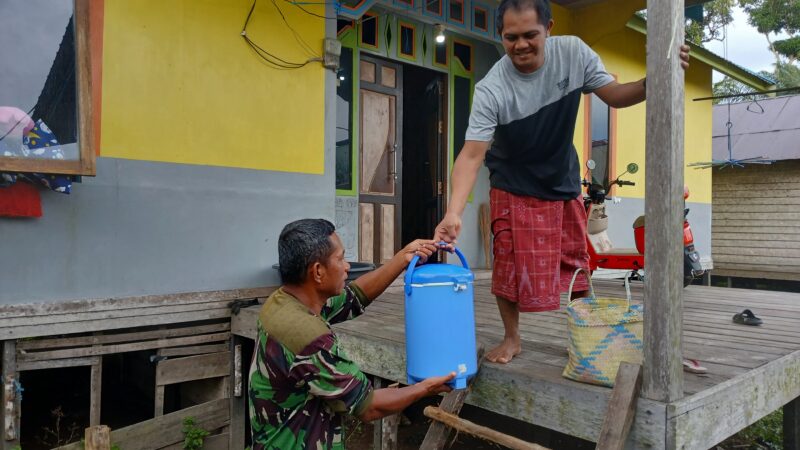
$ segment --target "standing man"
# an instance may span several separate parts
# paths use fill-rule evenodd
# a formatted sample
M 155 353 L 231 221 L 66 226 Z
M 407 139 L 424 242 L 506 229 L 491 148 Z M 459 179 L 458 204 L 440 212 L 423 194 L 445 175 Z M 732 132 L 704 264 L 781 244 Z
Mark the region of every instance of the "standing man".
M 363 372 L 344 354 L 330 325 L 351 319 L 363 313 L 365 307 L 385 290 L 406 267 L 416 254 L 424 261 L 438 249 L 431 240 L 417 240 L 402 249 L 388 263 L 345 286 L 350 264 L 344 259 L 344 248 L 331 223 L 322 219 L 303 219 L 286 225 L 280 235 L 278 245 L 280 273 L 283 285 L 268 298 L 260 312 L 257 327 L 258 335 L 249 377 L 250 418 L 254 450 L 327 449 L 344 450 L 342 419 L 344 414 L 351 414 L 364 421 L 370 421 L 399 412 L 421 398 L 450 390 L 446 383 L 452 380 L 456 374 L 430 378 L 412 386 L 374 390 Z
M 495 262 L 491 284 L 505 329 L 504 341 L 485 355 L 489 361 L 507 363 L 520 352 L 519 313 L 555 310 L 560 307 L 560 293 L 567 291 L 570 278 L 577 267 L 588 268 L 588 256 L 585 245 L 585 213 L 581 200 L 579 165 L 576 150 L 572 143 L 581 94 L 593 92 L 612 108 L 624 108 L 645 100 L 645 79 L 620 85 L 607 73 L 598 55 L 576 36 L 550 37 L 553 23 L 549 0 L 502 0 L 497 11 L 497 27 L 506 53 L 475 87 L 472 110 L 463 148 L 455 162 L 452 174 L 452 194 L 447 212 L 435 231 L 434 239 L 454 243 L 460 232 L 462 213 L 484 159 L 490 173 L 490 202 Z M 585 279 L 577 283 L 573 298 L 584 295 L 588 287 Z M 680 47 L 681 66 L 688 67 L 688 45 Z

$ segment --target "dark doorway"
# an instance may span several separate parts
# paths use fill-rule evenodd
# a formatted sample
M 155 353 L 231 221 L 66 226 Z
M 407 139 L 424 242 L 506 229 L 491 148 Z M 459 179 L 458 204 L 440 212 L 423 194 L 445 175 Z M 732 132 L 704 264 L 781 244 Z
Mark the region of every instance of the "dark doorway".
M 446 74 L 416 66 L 405 65 L 403 85 L 404 99 L 404 113 L 403 135 L 404 149 L 402 162 L 404 173 L 402 191 L 402 232 L 401 241 L 403 245 L 417 238 L 430 238 L 443 214 L 444 200 L 446 193 L 446 142 L 444 138 L 446 134 Z

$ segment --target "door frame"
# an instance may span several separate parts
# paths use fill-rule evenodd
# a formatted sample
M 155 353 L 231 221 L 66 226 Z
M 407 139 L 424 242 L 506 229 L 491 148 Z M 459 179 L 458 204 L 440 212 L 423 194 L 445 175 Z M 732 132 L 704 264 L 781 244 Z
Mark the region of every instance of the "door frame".
M 357 151 L 358 171 L 359 171 L 357 191 L 359 205 L 363 203 L 381 203 L 394 205 L 394 232 L 393 241 L 394 253 L 400 249 L 402 228 L 402 186 L 403 174 L 402 163 L 403 141 L 403 64 L 398 61 L 389 60 L 360 52 L 359 56 L 358 93 L 359 120 L 358 127 L 360 136 Z M 362 89 L 395 97 L 395 133 L 393 159 L 390 163 L 393 169 L 394 177 L 394 196 L 361 193 L 364 181 L 361 175 L 362 165 L 363 127 L 361 121 L 361 114 L 363 114 Z M 380 231 L 383 227 L 383 217 L 375 208 L 373 218 L 373 262 L 381 263 L 381 235 Z M 375 83 L 366 82 L 361 79 L 361 73 L 360 64 L 362 60 L 376 65 Z M 387 66 L 395 69 L 395 88 L 388 88 L 381 84 L 382 79 L 381 66 Z M 359 245 L 361 245 L 361 235 L 363 231 L 359 220 Z M 360 260 L 361 247 L 358 251 Z

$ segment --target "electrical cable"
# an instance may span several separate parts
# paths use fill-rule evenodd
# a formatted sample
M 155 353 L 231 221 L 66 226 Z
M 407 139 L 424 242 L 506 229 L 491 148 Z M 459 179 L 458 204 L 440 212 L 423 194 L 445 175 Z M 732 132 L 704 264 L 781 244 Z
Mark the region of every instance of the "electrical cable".
M 316 54 L 312 48 L 305 42 L 289 23 L 282 11 L 278 5 L 275 0 L 271 0 L 271 2 L 278 12 L 287 28 L 291 31 L 297 43 L 312 57 L 319 58 L 321 55 Z
M 259 57 L 269 64 L 277 68 L 286 69 L 298 69 L 303 67 L 312 62 L 321 60 L 321 58 L 311 58 L 302 63 L 289 61 L 283 59 L 271 53 L 251 40 L 247 34 L 247 28 L 258 0 L 254 0 L 248 13 L 244 24 L 240 34 L 248 45 L 250 46 Z

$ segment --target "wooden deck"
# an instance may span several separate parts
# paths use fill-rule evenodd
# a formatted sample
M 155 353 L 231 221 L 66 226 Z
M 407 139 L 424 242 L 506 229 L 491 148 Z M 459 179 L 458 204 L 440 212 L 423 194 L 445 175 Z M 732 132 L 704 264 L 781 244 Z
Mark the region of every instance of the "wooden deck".
M 710 370 L 707 375 L 685 374 L 685 397 L 677 402 L 666 404 L 644 399 L 639 400 L 636 418 L 627 448 L 668 448 L 707 449 L 772 411 L 800 396 L 800 294 L 691 286 L 685 290 L 683 319 L 684 357 L 697 359 Z M 597 441 L 611 389 L 569 381 L 561 376 L 567 357 L 566 316 L 562 311 L 521 315 L 522 354 L 506 365 L 485 364 L 468 399 L 468 403 L 534 424 L 592 441 Z M 401 382 L 405 382 L 403 292 L 395 287 L 390 289 L 370 306 L 362 317 L 334 326 L 346 351 L 367 373 Z M 475 286 L 476 326 L 479 340 L 491 346 L 501 341 L 503 330 L 488 280 L 477 280 Z M 252 338 L 257 306 L 234 318 L 233 332 Z M 734 324 L 732 315 L 748 307 L 765 321 L 761 328 Z M 597 295 L 625 296 L 621 281 L 594 280 Z M 633 301 L 642 302 L 642 283 L 632 283 Z

